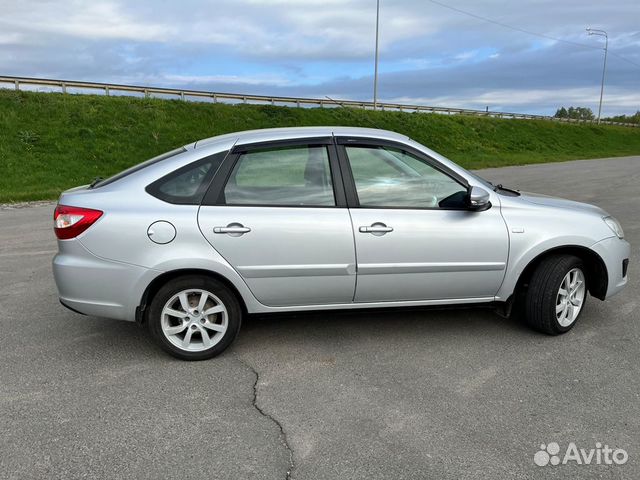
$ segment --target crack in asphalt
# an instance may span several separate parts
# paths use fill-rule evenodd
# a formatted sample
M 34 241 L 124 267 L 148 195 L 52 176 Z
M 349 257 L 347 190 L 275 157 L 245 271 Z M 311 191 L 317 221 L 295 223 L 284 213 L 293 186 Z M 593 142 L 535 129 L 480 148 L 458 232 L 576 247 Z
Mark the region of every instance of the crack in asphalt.
M 258 405 L 258 384 L 260 376 L 256 369 L 245 361 L 236 355 L 237 360 L 255 375 L 255 380 L 253 386 L 253 397 L 252 402 L 253 406 L 260 414 L 273 422 L 279 429 L 279 437 L 281 445 L 288 451 L 289 461 L 288 468 L 285 475 L 285 480 L 291 480 L 293 471 L 295 466 L 294 461 L 293 450 L 289 444 L 286 433 L 282 424 L 274 417 L 270 414 L 264 411 L 263 408 Z

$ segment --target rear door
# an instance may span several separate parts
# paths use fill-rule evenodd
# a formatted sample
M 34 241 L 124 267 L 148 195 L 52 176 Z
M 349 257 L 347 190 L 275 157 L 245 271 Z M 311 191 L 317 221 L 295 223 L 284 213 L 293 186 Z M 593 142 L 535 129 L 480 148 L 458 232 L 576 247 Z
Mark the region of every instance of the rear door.
M 355 252 L 352 226 L 347 208 L 334 144 L 331 137 L 235 147 L 219 171 L 200 209 L 198 220 L 201 231 L 209 242 L 238 272 L 261 303 L 271 306 L 301 305 L 352 302 L 355 289 Z

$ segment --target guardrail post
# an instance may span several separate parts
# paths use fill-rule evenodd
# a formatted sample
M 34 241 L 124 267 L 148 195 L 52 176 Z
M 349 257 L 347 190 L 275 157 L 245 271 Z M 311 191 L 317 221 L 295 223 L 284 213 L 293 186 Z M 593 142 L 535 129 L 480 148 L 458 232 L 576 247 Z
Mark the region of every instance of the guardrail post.
M 185 95 L 183 91 L 181 91 L 180 94 L 180 98 L 183 102 L 185 99 Z
M 105 94 L 106 96 L 110 96 L 110 90 L 108 86 L 106 86 L 105 89 Z
M 18 91 L 20 90 L 19 85 L 19 81 L 17 80 L 14 81 L 15 86 L 15 90 Z
M 296 100 L 296 105 L 299 109 L 300 107 L 300 101 L 298 100 Z
M 216 102 L 217 104 L 217 98 L 216 94 L 213 94 L 212 96 L 214 105 Z
M 273 107 L 275 104 L 275 102 L 273 98 L 272 97 L 270 103 Z
M 145 98 L 149 98 L 149 93 L 147 89 L 144 89 L 144 96 Z
M 66 86 L 66 84 L 65 83 L 61 83 L 62 93 L 65 94 L 67 93 Z
M 246 104 L 247 102 L 247 98 L 245 97 L 243 97 L 243 104 Z

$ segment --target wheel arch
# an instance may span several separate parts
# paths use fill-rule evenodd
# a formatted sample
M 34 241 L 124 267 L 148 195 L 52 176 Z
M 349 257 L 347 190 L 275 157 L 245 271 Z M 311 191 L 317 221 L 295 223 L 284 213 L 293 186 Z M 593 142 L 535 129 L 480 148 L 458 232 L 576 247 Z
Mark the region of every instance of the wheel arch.
M 222 283 L 234 293 L 241 307 L 244 315 L 248 312 L 247 306 L 244 298 L 234 284 L 228 279 L 219 273 L 204 269 L 192 268 L 185 268 L 168 271 L 163 273 L 154 278 L 145 289 L 136 310 L 135 321 L 141 324 L 146 322 L 146 311 L 151 300 L 161 287 L 169 281 L 173 280 L 180 277 L 193 275 L 204 276 L 218 281 Z
M 562 254 L 573 255 L 581 259 L 584 263 L 586 271 L 587 287 L 590 294 L 596 298 L 604 300 L 606 296 L 608 285 L 608 272 L 604 260 L 593 250 L 587 247 L 576 245 L 565 245 L 551 248 L 542 252 L 533 258 L 525 267 L 519 277 L 514 291 L 514 295 L 518 295 L 526 288 L 533 273 L 542 260 L 552 255 Z

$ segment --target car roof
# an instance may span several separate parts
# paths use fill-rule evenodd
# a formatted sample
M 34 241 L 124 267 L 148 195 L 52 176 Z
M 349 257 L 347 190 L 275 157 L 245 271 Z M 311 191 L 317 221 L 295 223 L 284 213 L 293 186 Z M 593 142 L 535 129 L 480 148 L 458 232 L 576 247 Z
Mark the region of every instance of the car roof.
M 293 127 L 261 129 L 244 131 L 221 135 L 197 141 L 184 147 L 187 148 L 201 148 L 210 145 L 233 140 L 239 145 L 250 143 L 273 141 L 302 138 L 324 137 L 333 135 L 338 136 L 352 136 L 407 141 L 408 137 L 391 131 L 369 128 L 334 126 L 316 126 L 312 127 Z

